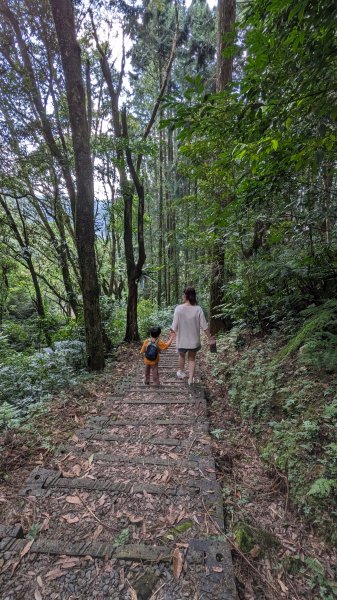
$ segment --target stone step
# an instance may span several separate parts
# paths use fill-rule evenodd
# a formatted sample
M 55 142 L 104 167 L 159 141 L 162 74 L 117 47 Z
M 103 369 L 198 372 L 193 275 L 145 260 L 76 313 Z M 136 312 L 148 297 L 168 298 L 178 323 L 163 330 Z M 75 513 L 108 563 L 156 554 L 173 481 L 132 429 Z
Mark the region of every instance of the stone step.
M 81 450 L 68 444 L 61 444 L 58 449 L 58 455 L 65 456 L 69 455 L 74 456 L 88 460 L 90 458 L 93 462 L 98 461 L 109 463 L 126 463 L 132 465 L 159 465 L 165 467 L 170 467 L 193 468 L 197 467 L 202 470 L 205 469 L 214 469 L 214 461 L 209 459 L 207 456 L 201 456 L 189 454 L 188 459 L 184 458 L 164 458 L 156 456 L 135 456 L 111 454 L 100 452 L 93 453 Z
M 203 428 L 208 426 L 208 421 L 205 417 L 204 419 L 197 417 L 186 417 L 182 418 L 160 419 L 162 418 L 151 419 L 151 423 L 154 423 L 154 425 L 169 426 L 183 426 L 192 425 L 195 427 L 199 426 Z M 144 419 L 142 421 L 141 419 L 133 421 L 125 420 L 127 421 L 120 420 L 117 418 L 109 418 L 102 416 L 93 416 L 87 421 L 91 424 L 90 426 L 134 426 L 149 426 L 149 421 Z
M 237 600 L 230 551 L 227 541 L 192 540 L 186 549 L 181 549 L 178 554 L 185 565 L 179 578 L 175 578 L 174 561 L 176 555 L 168 545 L 127 544 L 123 546 L 115 546 L 116 542 L 103 543 L 87 540 L 76 543 L 64 543 L 60 540 L 51 539 L 47 540 L 35 540 L 30 549 L 30 554 L 36 557 L 34 563 L 36 571 L 43 578 L 46 597 L 55 597 L 65 600 L 73 596 L 72 589 L 81 592 L 81 597 L 87 597 L 88 580 L 85 576 L 92 570 L 92 575 L 99 584 L 104 581 L 109 581 L 109 598 L 123 600 L 129 597 L 129 585 L 134 590 L 138 598 L 157 597 L 162 600 L 182 600 L 182 598 L 196 598 L 204 600 Z M 0 542 L 0 548 L 5 552 L 19 555 L 26 547 L 28 539 L 7 538 Z M 3 589 L 4 597 L 12 597 L 13 582 L 9 572 L 5 578 Z M 63 566 L 66 557 L 73 557 L 74 562 L 70 572 L 73 584 L 70 588 L 67 565 L 62 573 L 59 556 Z M 23 589 L 27 589 L 27 585 L 31 578 L 36 576 L 36 572 L 24 572 L 22 576 Z M 97 561 L 91 568 L 90 564 L 93 560 Z M 21 564 L 28 560 L 24 557 Z M 114 578 L 108 577 L 110 572 Z M 164 595 L 159 595 L 162 590 Z

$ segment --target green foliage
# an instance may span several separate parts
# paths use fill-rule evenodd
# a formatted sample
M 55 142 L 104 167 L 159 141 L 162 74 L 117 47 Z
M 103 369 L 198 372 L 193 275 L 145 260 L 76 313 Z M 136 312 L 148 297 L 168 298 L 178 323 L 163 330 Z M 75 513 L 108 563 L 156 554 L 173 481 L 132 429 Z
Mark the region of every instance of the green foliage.
M 213 430 L 210 432 L 212 436 L 219 440 L 220 439 L 221 439 L 222 434 L 225 430 L 220 428 L 216 428 L 218 429 Z
M 328 370 L 333 370 L 337 369 L 337 364 L 334 359 L 337 357 L 337 335 L 332 333 L 331 330 L 337 331 L 337 301 L 333 300 L 328 300 L 322 305 L 308 308 L 302 313 L 311 316 L 304 323 L 299 330 L 282 349 L 277 355 L 275 360 L 278 362 L 282 360 L 295 352 L 303 345 L 302 363 L 315 365 L 320 368 L 324 367 Z
M 193 527 L 193 523 L 192 520 L 186 520 L 182 523 L 180 523 L 171 528 L 166 532 L 165 533 L 163 537 L 168 540 L 172 540 L 180 536 L 187 531 Z
M 69 341 L 84 340 L 84 329 L 82 325 L 74 319 L 69 319 L 67 323 L 63 324 L 53 333 L 52 338 L 52 343 L 58 342 Z
M 125 332 L 126 303 L 122 301 L 118 301 L 110 297 L 101 295 L 100 299 L 100 303 L 102 319 L 107 333 L 110 339 L 115 343 L 119 342 L 123 339 Z
M 164 330 L 169 328 L 172 323 L 174 308 L 172 307 L 159 308 L 150 301 L 142 298 L 138 305 L 139 330 L 142 340 L 149 336 L 149 331 L 152 326 L 158 325 Z
M 311 486 L 308 492 L 308 495 L 316 496 L 320 498 L 325 498 L 330 496 L 334 491 L 337 487 L 337 480 L 322 478 L 317 478 Z
M 128 543 L 130 537 L 130 533 L 128 528 L 124 528 L 116 538 L 114 542 L 113 541 L 113 546 L 116 547 L 122 546 Z
M 248 554 L 254 547 L 258 547 L 260 554 L 272 549 L 277 548 L 280 544 L 279 540 L 271 533 L 265 529 L 253 527 L 246 523 L 238 522 L 234 529 L 235 539 L 238 546 L 244 553 Z
M 6 428 L 14 428 L 18 424 L 17 413 L 16 408 L 12 405 L 5 401 L 0 406 L 0 430 Z
M 17 354 L 9 356 L 4 364 L 0 365 L 0 392 L 1 422 L 10 424 L 15 415 L 25 413 L 31 404 L 50 397 L 51 393 L 74 381 L 76 376 L 85 368 L 85 353 L 83 343 L 78 341 L 56 342 L 54 350 L 49 349 L 26 356 Z

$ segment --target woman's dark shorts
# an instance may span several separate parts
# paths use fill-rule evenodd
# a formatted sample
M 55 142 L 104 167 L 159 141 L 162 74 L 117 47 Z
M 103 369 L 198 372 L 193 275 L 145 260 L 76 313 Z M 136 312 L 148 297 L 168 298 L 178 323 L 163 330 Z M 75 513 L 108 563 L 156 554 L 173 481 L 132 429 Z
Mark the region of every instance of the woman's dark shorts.
M 178 348 L 178 352 L 181 353 L 185 353 L 190 351 L 192 352 L 196 352 L 200 350 L 201 348 L 201 346 L 197 346 L 199 347 L 192 349 Z

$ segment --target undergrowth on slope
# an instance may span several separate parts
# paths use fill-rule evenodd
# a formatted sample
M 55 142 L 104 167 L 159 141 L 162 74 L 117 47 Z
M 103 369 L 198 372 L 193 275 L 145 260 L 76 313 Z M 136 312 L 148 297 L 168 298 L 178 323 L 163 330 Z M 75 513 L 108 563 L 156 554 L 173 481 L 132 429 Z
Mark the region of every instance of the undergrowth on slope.
M 284 350 L 280 354 L 280 346 L 290 347 L 277 332 L 263 339 L 253 338 L 234 330 L 219 340 L 219 354 L 212 356 L 212 373 L 217 381 L 226 381 L 229 388 L 229 401 L 246 422 L 251 433 L 256 437 L 261 455 L 264 460 L 286 475 L 288 481 L 290 500 L 330 543 L 337 543 L 337 505 L 336 501 L 337 481 L 337 446 L 336 442 L 337 398 L 336 389 L 337 373 L 324 371 L 318 368 L 321 358 L 315 345 L 315 356 L 307 349 L 303 351 L 303 345 L 312 343 L 305 323 L 306 336 L 301 336 L 301 344 L 293 344 L 291 353 Z M 335 305 L 329 316 L 320 317 L 321 329 L 334 318 Z M 311 330 L 317 341 L 325 335 L 318 331 L 316 315 L 309 319 L 316 319 L 316 325 Z

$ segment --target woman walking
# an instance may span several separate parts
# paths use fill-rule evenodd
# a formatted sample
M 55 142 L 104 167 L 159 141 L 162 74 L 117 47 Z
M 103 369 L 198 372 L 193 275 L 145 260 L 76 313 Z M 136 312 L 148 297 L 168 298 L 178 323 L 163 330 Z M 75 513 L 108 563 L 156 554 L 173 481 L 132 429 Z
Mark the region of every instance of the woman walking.
M 196 293 L 194 287 L 185 287 L 183 294 L 183 303 L 177 306 L 175 310 L 171 330 L 176 335 L 176 344 L 179 354 L 179 369 L 176 376 L 180 379 L 186 378 L 185 366 L 186 355 L 188 355 L 188 382 L 190 385 L 194 382 L 194 378 L 196 355 L 201 348 L 200 333 L 200 328 L 204 331 L 208 338 L 209 344 L 215 344 L 215 339 L 210 335 L 205 317 L 202 308 L 197 304 Z

